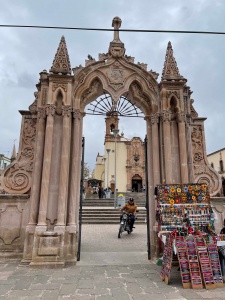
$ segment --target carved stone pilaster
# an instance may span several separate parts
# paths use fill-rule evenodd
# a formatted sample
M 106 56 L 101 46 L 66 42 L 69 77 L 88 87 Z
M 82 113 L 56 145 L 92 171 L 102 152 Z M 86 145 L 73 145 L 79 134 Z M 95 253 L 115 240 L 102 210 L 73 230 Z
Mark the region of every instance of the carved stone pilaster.
M 177 113 L 176 116 L 177 122 L 184 122 L 185 124 L 186 120 L 186 116 L 184 111 L 181 111 Z
M 55 114 L 56 106 L 52 104 L 47 104 L 46 107 L 46 115 L 49 116 L 49 115 L 54 116 Z
M 72 110 L 73 114 L 73 118 L 75 119 L 79 119 L 80 120 L 82 116 L 82 115 L 79 109 L 74 109 Z
M 38 115 L 38 119 L 42 119 L 46 118 L 46 111 L 44 107 L 38 107 L 37 111 Z
M 170 122 L 171 120 L 171 114 L 170 110 L 164 110 L 161 115 L 163 123 L 164 122 Z
M 47 95 L 48 89 L 46 88 L 44 88 L 42 92 L 42 96 L 41 103 L 43 105 L 45 105 L 47 101 Z
M 64 105 L 66 106 L 62 106 L 62 115 L 63 117 L 67 117 L 70 118 L 71 117 L 72 107 L 69 105 Z
M 150 121 L 152 125 L 160 123 L 159 122 L 159 114 L 157 113 L 153 113 L 155 114 L 151 114 L 150 117 Z

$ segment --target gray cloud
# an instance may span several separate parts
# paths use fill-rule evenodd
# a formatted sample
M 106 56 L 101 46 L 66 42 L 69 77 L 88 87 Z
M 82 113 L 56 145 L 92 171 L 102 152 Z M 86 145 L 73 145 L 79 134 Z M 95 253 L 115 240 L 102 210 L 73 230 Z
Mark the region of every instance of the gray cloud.
M 161 0 L 155 1 L 143 0 L 138 2 L 133 0 L 108 1 L 101 0 L 65 1 L 54 0 L 46 1 L 13 0 L 9 1 L 1 1 L 0 24 L 40 25 L 105 28 L 110 28 L 113 17 L 119 15 L 122 19 L 122 28 L 133 29 L 150 29 L 212 31 L 223 31 L 225 27 L 225 2 L 221 0 L 214 1 L 208 0 L 191 0 L 187 1 L 173 0 L 169 1 Z M 40 71 L 44 69 L 50 70 L 61 36 L 65 35 L 72 67 L 83 64 L 88 54 L 98 58 L 98 53 L 107 52 L 109 44 L 113 36 L 113 32 L 81 31 L 47 30 L 8 28 L 0 28 L 0 149 L 0 153 L 12 149 L 14 138 L 18 145 L 21 117 L 17 110 L 27 109 L 34 99 L 33 93 L 36 89 L 35 85 L 38 81 Z M 224 35 L 205 35 L 158 33 L 132 33 L 120 32 L 121 39 L 125 44 L 127 54 L 135 57 L 135 62 L 143 62 L 148 64 L 148 68 L 157 71 L 161 75 L 168 41 L 172 42 L 175 57 L 181 74 L 188 80 L 188 84 L 193 92 L 194 106 L 200 116 L 207 117 L 205 125 L 207 152 L 211 152 L 224 147 L 224 138 L 223 127 L 225 99 L 223 92 L 223 87 L 225 80 L 224 70 L 225 62 L 225 52 Z M 103 151 L 103 143 L 105 127 L 104 119 L 86 116 L 84 123 L 84 134 L 86 138 L 85 159 L 91 167 L 93 167 L 97 153 Z M 130 120 L 121 120 L 120 127 L 128 138 L 134 135 L 146 136 L 145 122 L 135 121 L 135 126 L 130 126 Z

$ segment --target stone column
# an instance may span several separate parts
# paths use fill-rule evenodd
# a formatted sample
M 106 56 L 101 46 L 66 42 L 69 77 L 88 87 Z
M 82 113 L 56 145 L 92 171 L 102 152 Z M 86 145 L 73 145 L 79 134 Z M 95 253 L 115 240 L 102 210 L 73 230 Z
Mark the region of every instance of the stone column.
M 171 114 L 169 110 L 164 110 L 162 114 L 163 128 L 163 132 L 164 150 L 164 155 L 165 173 L 165 183 L 170 184 L 172 183 L 172 156 L 171 145 L 171 141 L 170 124 Z
M 154 186 L 155 186 L 161 182 L 160 177 L 160 168 L 159 149 L 159 136 L 158 127 L 159 117 L 158 113 L 156 113 L 151 115 L 152 134 L 152 146 L 153 162 L 153 166 L 154 182 Z
M 45 144 L 44 151 L 43 170 L 42 175 L 41 192 L 40 203 L 39 212 L 38 225 L 46 225 L 46 220 L 48 201 L 48 190 L 50 182 L 51 159 L 52 153 L 52 145 L 53 135 L 54 123 L 55 105 L 49 104 L 47 104 L 46 107 L 47 122 L 46 123 Z
M 71 114 L 72 110 L 71 106 L 67 105 L 62 107 L 63 124 L 62 141 L 62 150 L 60 162 L 61 166 L 60 167 L 60 174 L 59 189 L 58 204 L 57 221 L 57 225 L 66 226 L 67 204 L 68 194 L 69 178 L 69 174 L 70 154 L 70 150 L 71 128 Z
M 70 192 L 69 202 L 68 217 L 68 225 L 75 225 L 76 223 L 76 211 L 77 204 L 79 201 L 79 197 L 77 200 L 77 190 L 79 189 L 80 179 L 79 181 L 80 175 L 78 173 L 80 169 L 80 162 L 79 157 L 80 151 L 79 147 L 80 143 L 80 126 L 81 114 L 79 109 L 73 109 L 73 118 L 74 118 L 73 122 L 72 143 L 72 152 L 71 163 Z
M 180 164 L 181 176 L 181 182 L 184 183 L 188 183 L 188 176 L 187 157 L 187 150 L 186 139 L 185 120 L 185 115 L 184 111 L 182 111 L 177 114 L 178 127 L 179 143 Z
M 32 176 L 34 180 L 32 181 L 31 194 L 31 202 L 29 220 L 29 225 L 35 225 L 37 224 L 38 214 L 39 201 L 40 197 L 41 181 L 41 177 L 42 169 L 43 164 L 41 163 L 43 160 L 44 145 L 45 131 L 45 119 L 46 117 L 45 108 L 39 107 L 38 110 L 38 117 L 37 134 L 36 151 L 35 156 L 34 171 Z
M 150 242 L 151 254 L 152 258 L 155 254 L 156 248 L 156 241 L 154 229 L 155 223 L 155 209 L 154 188 L 154 182 L 153 161 L 153 157 L 152 136 L 152 129 L 151 120 L 148 116 L 146 119 L 147 127 L 147 150 L 148 170 L 148 192 L 149 198 L 148 196 L 149 208 L 149 220 L 150 238 Z
M 83 122 L 83 118 L 84 114 L 82 113 L 81 112 L 81 116 L 79 120 L 80 136 L 78 141 L 78 145 L 77 146 L 79 150 L 78 159 L 78 164 L 77 173 L 78 177 L 77 182 L 78 183 L 76 193 L 76 212 L 77 212 L 75 216 L 75 220 L 76 224 L 78 224 L 79 218 L 79 213 L 78 215 L 80 203 L 80 195 L 81 171 L 82 153 L 82 140 Z
M 192 147 L 191 130 L 191 117 L 187 118 L 187 152 L 188 168 L 189 178 L 188 182 L 194 182 L 194 177 L 193 162 Z

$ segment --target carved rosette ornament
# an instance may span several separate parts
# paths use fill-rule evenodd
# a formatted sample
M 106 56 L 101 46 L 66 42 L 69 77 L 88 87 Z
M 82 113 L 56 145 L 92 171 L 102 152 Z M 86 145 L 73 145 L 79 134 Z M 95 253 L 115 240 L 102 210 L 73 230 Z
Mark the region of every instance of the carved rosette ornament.
M 7 167 L 2 175 L 2 185 L 4 189 L 7 193 L 14 194 L 22 194 L 26 193 L 30 190 L 33 167 L 34 161 L 34 152 L 36 133 L 36 119 L 25 117 L 23 124 L 23 128 L 21 142 L 21 150 L 16 160 L 11 164 Z
M 202 183 L 206 183 L 208 186 L 211 196 L 215 195 L 220 189 L 220 183 L 219 174 L 215 173 L 217 172 L 209 166 L 207 161 L 205 158 L 204 148 L 203 141 L 203 134 L 202 127 L 201 125 L 200 125 L 193 126 L 191 135 L 193 154 L 192 152 L 193 157 L 193 161 L 194 173 L 195 182 Z
M 164 110 L 161 115 L 163 123 L 164 122 L 170 122 L 171 118 L 171 111 L 169 110 Z
M 65 105 L 67 106 L 62 106 L 62 114 L 63 118 L 64 116 L 70 118 L 71 117 L 72 107 L 69 105 Z
M 47 104 L 46 107 L 46 115 L 49 116 L 54 116 L 55 114 L 56 106 L 52 104 Z

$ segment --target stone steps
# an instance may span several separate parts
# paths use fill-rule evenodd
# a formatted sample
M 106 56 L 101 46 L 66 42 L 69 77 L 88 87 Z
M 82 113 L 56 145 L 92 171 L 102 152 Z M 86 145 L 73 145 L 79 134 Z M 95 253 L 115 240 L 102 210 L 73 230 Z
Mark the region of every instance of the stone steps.
M 93 197 L 91 198 L 87 198 L 83 199 L 82 206 L 82 224 L 117 224 L 119 225 L 120 216 L 121 212 L 119 209 L 115 209 L 114 206 L 114 200 L 113 198 L 105 199 L 98 199 L 97 197 Z M 145 224 L 146 222 L 145 196 L 146 195 L 142 195 L 142 197 L 132 197 L 134 198 L 139 210 L 136 221 L 134 222 L 141 224 Z

